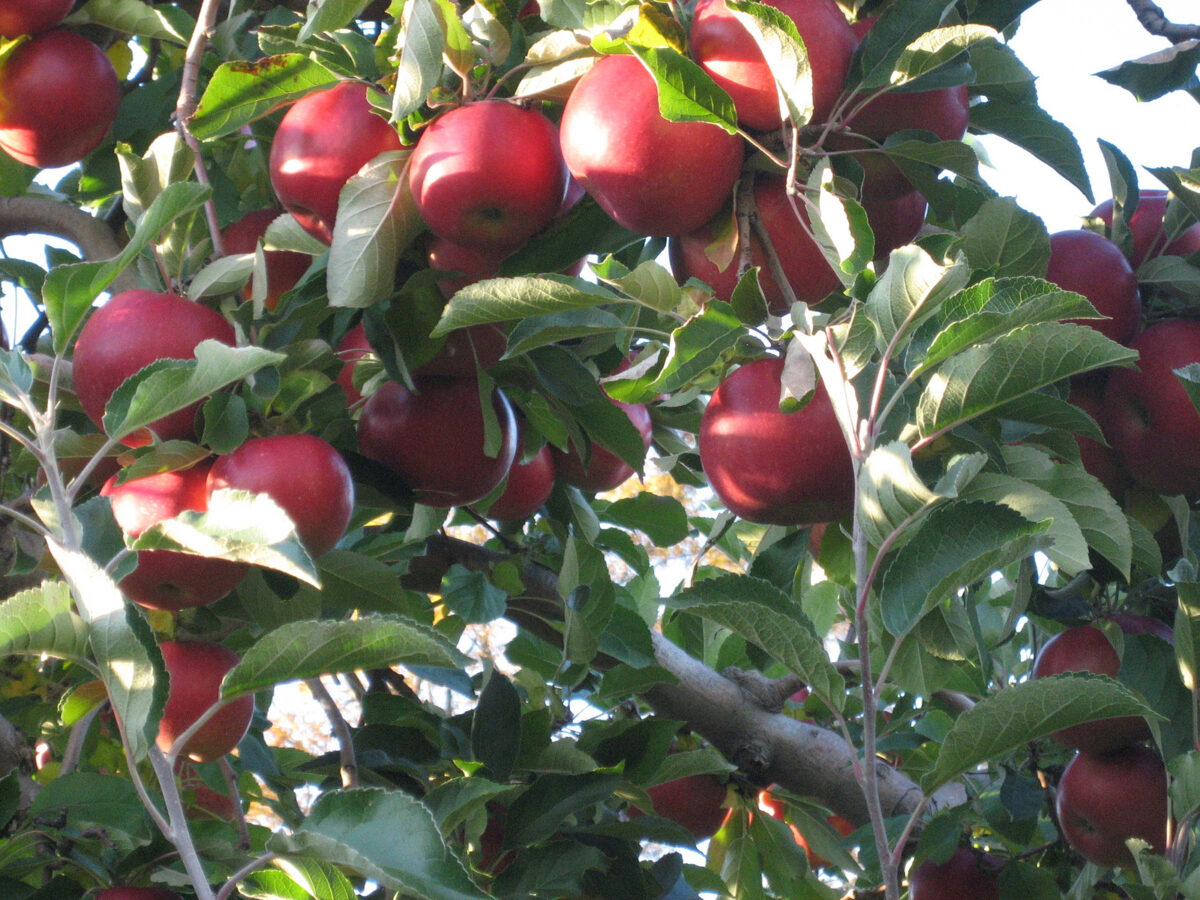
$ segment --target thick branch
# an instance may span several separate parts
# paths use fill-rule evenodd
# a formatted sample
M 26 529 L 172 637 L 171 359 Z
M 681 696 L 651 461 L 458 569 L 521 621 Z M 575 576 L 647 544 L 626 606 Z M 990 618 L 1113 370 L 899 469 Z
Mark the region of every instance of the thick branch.
M 1200 25 L 1173 23 L 1166 18 L 1162 9 L 1151 0 L 1126 0 L 1134 12 L 1139 22 L 1148 33 L 1166 38 L 1173 43 L 1179 43 L 1184 41 L 1200 39 Z
M 44 234 L 59 237 L 76 245 L 87 260 L 96 261 L 111 259 L 121 253 L 121 246 L 109 225 L 103 221 L 72 205 L 41 196 L 0 198 L 0 239 L 16 235 Z M 116 292 L 137 286 L 131 271 L 125 271 L 112 286 Z

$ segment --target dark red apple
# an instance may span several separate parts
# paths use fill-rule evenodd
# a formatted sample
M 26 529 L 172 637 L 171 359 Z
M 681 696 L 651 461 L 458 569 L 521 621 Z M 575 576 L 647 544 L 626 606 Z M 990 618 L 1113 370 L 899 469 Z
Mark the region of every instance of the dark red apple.
M 207 493 L 225 488 L 269 495 L 293 520 L 298 537 L 310 555 L 316 558 L 331 550 L 344 535 L 354 509 L 354 485 L 346 462 L 334 447 L 317 436 L 303 433 L 252 438 L 231 453 L 218 458 L 208 474 Z
M 1200 249 L 1200 223 L 1194 223 L 1169 242 L 1164 230 L 1164 217 L 1169 196 L 1167 191 L 1159 189 L 1141 189 L 1139 193 L 1139 204 L 1133 215 L 1127 223 L 1131 234 L 1132 241 L 1129 259 L 1134 270 L 1147 259 L 1161 255 L 1187 255 Z M 1111 229 L 1113 221 L 1114 203 L 1111 197 L 1097 206 L 1089 215 L 1101 219 Z
M 552 447 L 551 452 L 556 473 L 565 482 L 590 493 L 602 492 L 615 489 L 633 475 L 635 470 L 616 454 L 593 441 L 589 457 L 586 463 L 580 449 L 573 445 L 565 452 Z M 648 409 L 643 404 L 633 404 L 612 400 L 614 404 L 625 412 L 642 437 L 643 445 L 648 452 L 652 439 L 652 420 Z
M 356 362 L 374 351 L 367 339 L 364 325 L 360 322 L 346 332 L 338 343 L 335 353 L 343 363 L 335 380 L 345 391 L 349 405 L 354 406 L 362 400 L 362 395 L 354 385 L 353 378 Z
M 479 869 L 492 875 L 497 875 L 507 869 L 516 855 L 514 850 L 503 850 L 507 809 L 494 802 L 487 805 L 488 816 L 485 827 L 479 839 Z
M 552 492 L 555 480 L 555 467 L 549 445 L 543 445 L 535 455 L 525 463 L 521 462 L 524 451 L 524 433 L 519 436 L 517 452 L 512 466 L 508 472 L 503 492 L 488 508 L 486 513 L 489 518 L 499 521 L 515 521 L 529 518 L 545 504 Z
M 1107 617 L 1118 625 L 1125 634 L 1151 634 L 1174 646 L 1174 634 L 1172 626 L 1157 618 L 1150 616 L 1120 612 L 1110 613 Z
M 229 594 L 241 581 L 249 567 L 243 563 L 166 550 L 143 550 L 137 552 L 137 568 L 118 584 L 124 594 L 138 604 L 151 609 L 176 611 L 210 604 Z M 211 462 L 207 461 L 188 469 L 163 473 L 130 480 L 118 485 L 115 474 L 104 485 L 99 493 L 109 498 L 115 520 L 125 534 L 135 538 L 155 524 L 189 510 L 203 513 L 207 508 L 206 484 Z
M 225 676 L 240 660 L 237 654 L 219 644 L 202 641 L 164 641 L 159 644 L 170 680 L 170 686 L 157 737 L 157 744 L 165 753 L 180 736 L 219 700 L 221 682 Z M 232 751 L 246 733 L 255 708 L 253 696 L 243 696 L 226 704 L 207 721 L 188 741 L 182 754 L 196 762 L 212 762 Z
M 279 201 L 311 235 L 327 244 L 331 243 L 340 192 L 345 183 L 367 163 L 382 153 L 401 149 L 403 145 L 395 128 L 372 110 L 367 98 L 368 85 L 344 80 L 332 88 L 308 95 L 293 104 L 281 121 L 273 140 L 269 160 L 270 179 Z
M 175 771 L 185 804 L 185 813 L 189 819 L 198 820 L 210 819 L 228 823 L 235 823 L 242 815 L 241 804 L 222 790 L 216 790 L 206 784 L 190 760 L 180 758 L 176 761 Z
M 17 161 L 41 168 L 56 168 L 76 163 L 101 145 L 116 116 L 121 98 L 120 82 L 109 59 L 95 44 L 74 32 L 58 29 L 40 33 L 19 46 L 0 66 L 0 146 Z
M 749 129 L 764 130 L 778 128 L 784 119 L 778 89 L 759 46 L 745 26 L 722 0 L 700 0 L 695 9 L 690 29 L 691 56 L 733 99 L 740 123 Z M 804 42 L 812 72 L 814 122 L 825 122 L 842 90 L 851 58 L 858 40 L 840 9 L 832 0 L 770 0 L 769 4 L 791 18 Z
M 811 235 L 807 208 L 802 197 L 796 197 L 794 206 L 786 191 L 786 182 L 783 176 L 762 174 L 755 182 L 754 197 L 757 213 L 770 239 L 788 283 L 797 299 L 812 304 L 818 303 L 840 286 L 840 280 Z M 670 257 L 673 271 L 680 285 L 693 276 L 710 285 L 717 299 L 728 301 L 738 281 L 737 272 L 738 247 L 727 248 L 722 255 L 723 268 L 707 254 L 716 246 L 715 222 L 710 222 L 693 232 L 673 237 L 670 242 Z M 770 312 L 781 316 L 789 311 L 788 298 L 771 273 L 766 252 L 758 236 L 751 234 L 751 264 L 760 268 L 759 279 Z
M 40 33 L 56 26 L 65 18 L 72 8 L 73 0 L 0 0 L 0 37 L 9 38 Z
M 1128 345 L 1140 354 L 1136 369 L 1114 368 L 1105 386 L 1102 429 L 1125 469 L 1138 484 L 1163 494 L 1195 496 L 1200 493 L 1200 416 L 1174 370 L 1200 361 L 1200 321 L 1192 319 L 1172 319 L 1158 322 L 1145 329 Z
M 473 378 L 429 378 L 416 381 L 416 393 L 395 382 L 387 382 L 366 401 L 359 418 L 358 435 L 361 453 L 392 469 L 403 483 L 414 491 L 417 501 L 435 507 L 463 506 L 478 502 L 499 485 L 511 467 L 516 454 L 517 430 L 511 406 L 501 390 L 492 394 L 493 409 L 501 429 L 501 443 L 494 457 L 485 453 L 485 426 L 478 382 Z
M 486 100 L 459 106 L 441 115 L 423 131 L 410 160 L 409 182 L 418 212 L 433 233 L 458 245 L 496 252 L 511 252 L 551 222 L 562 206 L 568 178 L 556 127 L 537 109 L 527 109 L 505 100 Z
M 910 876 L 909 900 L 999 900 L 998 860 L 967 847 L 959 847 L 945 863 L 926 860 L 914 869 Z
M 1144 745 L 1133 745 L 1106 755 L 1079 752 L 1066 767 L 1057 786 L 1056 811 L 1062 833 L 1070 845 L 1089 861 L 1104 867 L 1133 867 L 1134 859 L 1125 842 L 1128 838 L 1139 838 L 1149 843 L 1154 852 L 1162 853 L 1166 847 L 1168 783 L 1165 767 L 1157 751 Z
M 862 204 L 875 237 L 875 255 L 876 259 L 885 257 L 893 250 L 911 243 L 918 235 L 924 223 L 928 205 L 924 196 L 919 191 L 913 190 L 895 197 L 876 197 L 868 195 L 862 198 Z
M 716 495 L 729 510 L 751 521 L 766 524 L 796 525 L 828 522 L 848 514 L 853 508 L 855 485 L 851 458 L 823 383 L 819 383 L 813 397 L 799 412 L 785 413 L 779 408 L 784 360 L 772 357 L 744 364 L 720 383 L 703 414 L 699 434 L 699 450 L 702 466 Z
M 177 295 L 141 290 L 130 290 L 116 295 L 92 314 L 79 333 L 73 354 L 73 377 L 76 394 L 85 412 L 101 428 L 105 407 L 115 390 L 129 377 L 159 359 L 192 359 L 197 344 L 208 338 L 233 346 L 237 336 L 228 321 L 214 310 Z M 160 441 L 195 438 L 194 419 L 200 404 L 194 404 L 154 422 L 149 429 Z M 123 438 L 124 444 L 134 447 L 151 443 L 151 435 L 144 430 Z
M 95 896 L 95 900 L 181 900 L 178 894 L 163 888 L 115 887 L 100 891 Z
M 1079 229 L 1054 233 L 1050 238 L 1050 256 L 1046 279 L 1063 289 L 1084 295 L 1105 319 L 1077 319 L 1077 324 L 1086 324 L 1118 343 L 1128 344 L 1141 327 L 1142 305 L 1136 277 L 1128 261 L 1116 244 L 1095 232 Z
M 502 261 L 508 255 L 506 251 L 489 251 L 461 245 L 435 235 L 429 243 L 427 249 L 428 266 L 435 271 L 457 274 L 438 281 L 439 290 L 448 299 L 464 287 L 482 280 L 495 277 L 499 274 Z
M 282 295 L 293 288 L 309 268 L 312 260 L 308 255 L 290 251 L 273 250 L 264 252 L 267 276 L 267 290 L 264 305 L 269 311 L 277 308 Z M 230 254 L 253 254 L 269 226 L 282 211 L 265 209 L 250 212 L 224 229 L 221 234 L 225 253 Z M 250 298 L 253 288 L 252 283 L 245 288 L 245 297 Z
M 714 216 L 729 198 L 741 169 L 743 150 L 741 139 L 705 122 L 667 122 L 659 113 L 656 81 L 638 59 L 628 54 L 601 57 L 576 85 L 564 107 L 560 129 L 563 156 L 572 175 L 616 222 L 640 234 L 667 236 L 693 231 Z
M 728 813 L 725 803 L 727 792 L 726 784 L 714 774 L 699 774 L 684 777 L 662 783 L 647 789 L 657 815 L 672 820 L 685 828 L 698 840 L 709 838 L 720 828 Z M 630 807 L 627 811 L 627 818 L 638 818 L 646 813 L 637 807 Z
M 1034 663 L 1032 675 L 1035 679 L 1066 672 L 1089 672 L 1106 675 L 1115 679 L 1121 668 L 1121 660 L 1115 648 L 1103 631 L 1090 625 L 1071 628 L 1054 636 L 1043 646 Z M 1098 754 L 1112 751 L 1149 737 L 1151 731 L 1142 717 L 1126 716 L 1087 722 L 1056 731 L 1050 737 L 1065 746 Z
M 1110 446 L 1077 434 L 1075 438 L 1079 448 L 1081 461 L 1084 469 L 1099 480 L 1119 502 L 1133 481 L 1122 465 L 1114 449 Z M 1072 379 L 1068 401 L 1088 414 L 1099 423 L 1104 419 L 1104 382 L 1093 379 Z

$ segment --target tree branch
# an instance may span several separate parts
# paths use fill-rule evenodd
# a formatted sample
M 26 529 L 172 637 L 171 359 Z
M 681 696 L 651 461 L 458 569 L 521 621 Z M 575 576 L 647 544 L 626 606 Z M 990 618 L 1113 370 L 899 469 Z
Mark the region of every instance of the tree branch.
M 1152 35 L 1164 37 L 1174 43 L 1179 43 L 1184 41 L 1200 39 L 1200 25 L 1173 23 L 1166 18 L 1162 9 L 1151 0 L 1127 0 L 1128 4 L 1145 30 Z
M 23 196 L 19 197 L 0 197 L 0 239 L 17 235 L 45 234 L 61 238 L 75 244 L 88 261 L 110 260 L 121 252 L 121 245 L 110 226 L 102 220 L 72 205 L 41 196 Z M 112 288 L 117 292 L 137 287 L 133 273 L 127 269 L 114 282 Z

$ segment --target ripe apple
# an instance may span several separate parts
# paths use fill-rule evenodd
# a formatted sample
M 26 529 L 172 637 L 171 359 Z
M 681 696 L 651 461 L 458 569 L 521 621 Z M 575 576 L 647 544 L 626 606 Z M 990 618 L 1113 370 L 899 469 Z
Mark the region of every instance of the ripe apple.
M 1119 502 L 1133 481 L 1122 465 L 1114 449 L 1110 446 L 1077 434 L 1075 439 L 1080 451 L 1080 457 L 1084 469 L 1099 480 Z M 1088 414 L 1099 423 L 1104 420 L 1104 382 L 1093 379 L 1072 379 L 1068 401 Z
M 485 426 L 478 382 L 473 378 L 424 378 L 416 381 L 416 393 L 395 382 L 386 382 L 364 403 L 357 428 L 361 453 L 392 469 L 403 483 L 413 490 L 419 503 L 437 507 L 464 506 L 480 501 L 499 485 L 511 467 L 516 454 L 517 430 L 511 405 L 498 388 L 492 395 L 493 409 L 501 429 L 501 443 L 494 457 L 485 454 Z
M 590 459 L 585 463 L 583 455 L 573 444 L 566 453 L 556 448 L 551 449 L 555 471 L 565 482 L 589 493 L 597 493 L 615 489 L 634 474 L 634 469 L 615 453 L 593 442 L 591 446 Z M 652 439 L 652 420 L 648 409 L 643 405 L 611 400 L 619 408 L 623 410 L 642 436 L 643 445 L 648 452 Z
M 0 37 L 10 38 L 41 33 L 59 24 L 71 10 L 74 0 L 0 0 Z
M 1035 679 L 1065 672 L 1092 672 L 1116 678 L 1121 668 L 1121 660 L 1115 648 L 1103 631 L 1090 624 L 1069 629 L 1054 636 L 1043 646 L 1034 663 L 1032 674 Z M 1126 716 L 1088 722 L 1055 731 L 1050 737 L 1065 746 L 1098 754 L 1113 751 L 1150 736 L 1148 725 L 1142 717 Z
M 237 822 L 242 812 L 240 803 L 223 791 L 213 789 L 206 784 L 189 759 L 176 759 L 175 773 L 184 796 L 185 812 L 188 818 L 200 820 L 210 819 L 230 823 Z
M 157 745 L 166 753 L 178 737 L 218 701 L 221 683 L 224 677 L 240 660 L 237 654 L 219 644 L 202 641 L 164 641 L 159 644 L 170 680 L 170 685 L 157 737 Z M 183 754 L 196 762 L 209 762 L 217 760 L 234 749 L 246 733 L 255 709 L 253 696 L 247 695 L 227 703 L 204 724 L 185 745 Z
M 914 869 L 910 876 L 910 900 L 999 900 L 998 871 L 998 859 L 966 847 L 959 847 L 945 863 L 939 863 L 927 859 Z
M 895 197 L 865 195 L 861 202 L 875 237 L 875 255 L 876 259 L 885 257 L 893 250 L 911 243 L 918 235 L 924 223 L 928 205 L 924 196 L 919 191 L 913 190 Z
M 506 100 L 484 100 L 451 109 L 425 128 L 410 158 L 409 183 L 418 212 L 433 233 L 458 245 L 496 252 L 511 252 L 551 222 L 563 204 L 568 178 L 556 127 L 538 109 L 525 109 Z
M 118 584 L 128 598 L 149 609 L 176 611 L 210 604 L 224 597 L 238 585 L 249 568 L 243 563 L 166 550 L 137 550 L 137 568 Z M 204 462 L 188 469 L 163 473 L 130 480 L 118 485 L 116 474 L 103 485 L 100 494 L 109 498 L 114 517 L 125 534 L 136 537 L 155 524 L 189 510 L 202 512 L 207 509 L 206 484 L 211 463 Z
M 728 199 L 741 170 L 743 154 L 741 139 L 705 122 L 667 122 L 659 113 L 656 81 L 638 59 L 628 54 L 601 57 L 575 86 L 563 110 L 560 131 L 563 156 L 572 175 L 616 222 L 640 234 L 667 236 L 693 231 L 714 216 Z
M 1125 634 L 1151 634 L 1174 646 L 1174 634 L 1172 626 L 1161 620 L 1152 616 L 1119 612 L 1109 613 L 1108 618 L 1117 624 Z
M 1140 189 L 1138 208 L 1127 223 L 1131 233 L 1132 243 L 1129 258 L 1134 270 L 1147 259 L 1161 255 L 1187 255 L 1200 249 L 1200 223 L 1194 223 L 1168 243 L 1163 226 L 1164 217 L 1169 196 L 1167 191 L 1159 189 Z M 1113 223 L 1114 201 L 1110 198 L 1098 205 L 1089 215 L 1101 219 L 1110 229 Z
M 487 804 L 488 816 L 484 830 L 479 838 L 479 869 L 492 875 L 497 875 L 507 869 L 516 855 L 516 850 L 503 850 L 507 812 L 507 808 L 495 803 Z
M 851 459 L 823 382 L 819 383 L 812 399 L 798 412 L 786 413 L 779 410 L 784 360 L 773 357 L 747 363 L 725 378 L 713 394 L 700 422 L 699 441 L 700 461 L 715 493 L 729 510 L 750 521 L 766 524 L 797 525 L 832 521 L 849 513 L 853 508 L 855 484 Z
M 179 895 L 166 889 L 160 888 L 112 887 L 101 891 L 95 895 L 95 900 L 180 900 Z
M 725 803 L 727 792 L 726 784 L 714 774 L 697 774 L 676 779 L 653 786 L 647 789 L 657 815 L 672 820 L 685 828 L 698 840 L 709 838 L 721 827 L 728 813 Z M 646 814 L 638 807 L 629 807 L 626 813 L 628 818 L 637 818 Z
M 740 123 L 749 129 L 768 130 L 779 127 L 784 119 L 777 86 L 759 46 L 745 26 L 726 5 L 725 0 L 700 0 L 695 9 L 690 30 L 692 57 L 734 101 Z M 842 90 L 849 65 L 858 40 L 840 9 L 832 0 L 769 0 L 769 4 L 791 18 L 804 42 L 812 72 L 814 109 L 812 122 L 825 122 Z
M 395 128 L 373 111 L 367 98 L 368 85 L 344 80 L 332 88 L 308 95 L 293 104 L 281 121 L 271 146 L 269 168 L 272 185 L 280 202 L 311 235 L 327 244 L 331 243 L 340 192 L 347 181 L 372 159 L 382 153 L 401 149 L 403 145 Z
M 1089 230 L 1078 229 L 1055 233 L 1050 236 L 1050 256 L 1046 279 L 1065 290 L 1081 294 L 1106 318 L 1102 320 L 1088 319 L 1075 320 L 1079 324 L 1086 324 L 1118 343 L 1126 344 L 1135 336 L 1141 325 L 1142 305 L 1136 277 L 1128 261 L 1117 245 L 1103 236 Z
M 1141 354 L 1136 369 L 1114 368 L 1105 386 L 1102 427 L 1106 437 L 1130 476 L 1140 485 L 1163 494 L 1196 496 L 1200 491 L 1200 415 L 1173 370 L 1200 361 L 1200 321 L 1189 319 L 1170 319 L 1153 324 L 1131 341 L 1129 346 Z
M 360 321 L 346 332 L 338 343 L 335 353 L 343 363 L 335 380 L 344 390 L 350 406 L 357 405 L 362 399 L 362 395 L 354 385 L 353 378 L 356 362 L 374 351 L 367 339 L 364 325 Z
M 312 259 L 306 254 L 289 251 L 272 250 L 264 252 L 268 284 L 264 305 L 269 310 L 276 309 L 282 295 L 293 288 L 309 268 Z M 229 254 L 253 254 L 269 226 L 282 211 L 269 209 L 263 209 L 250 212 L 224 229 L 221 234 L 225 252 Z M 246 286 L 245 295 L 249 299 L 253 288 L 253 284 Z
M 237 342 L 234 330 L 227 320 L 214 310 L 180 296 L 143 290 L 131 290 L 117 294 L 92 314 L 79 333 L 74 350 L 73 373 L 76 394 L 85 412 L 101 428 L 105 407 L 115 390 L 128 378 L 159 359 L 192 359 L 197 344 L 208 338 L 232 346 Z M 123 439 L 126 445 L 134 447 L 151 443 L 151 431 L 159 440 L 194 439 L 194 420 L 199 403 L 169 415 Z
M 830 866 L 830 862 L 812 851 L 802 832 L 793 824 L 786 821 L 785 815 L 786 807 L 783 801 L 766 789 L 758 794 L 758 808 L 781 821 L 787 823 L 794 839 L 805 851 L 810 868 L 816 869 Z M 832 814 L 827 817 L 827 822 L 831 828 L 844 837 L 854 832 L 855 828 L 849 821 L 839 815 Z M 807 697 L 807 687 L 803 692 Z M 793 694 L 792 701 L 797 699 Z
M 210 470 L 207 481 L 207 493 L 225 488 L 269 495 L 293 520 L 298 537 L 310 555 L 316 558 L 331 550 L 344 535 L 354 509 L 354 485 L 346 462 L 334 447 L 317 436 L 303 433 L 252 438 L 231 453 L 218 458 Z
M 1168 784 L 1165 767 L 1157 751 L 1145 745 L 1132 745 L 1103 756 L 1079 751 L 1063 772 L 1057 788 L 1056 811 L 1062 833 L 1070 845 L 1089 861 L 1105 867 L 1133 867 L 1134 859 L 1124 841 L 1135 836 L 1146 841 L 1160 854 L 1166 848 Z
M 0 66 L 0 146 L 18 161 L 40 168 L 54 168 L 74 164 L 97 148 L 103 141 L 116 116 L 121 98 L 120 82 L 108 57 L 93 43 L 71 31 L 57 29 L 38 34 L 19 46 Z
M 555 466 L 549 445 L 543 445 L 528 462 L 521 463 L 524 451 L 524 433 L 518 439 L 516 456 L 507 476 L 504 491 L 488 508 L 486 513 L 489 518 L 499 521 L 514 521 L 529 518 L 545 504 L 552 492 L 555 480 Z
M 786 191 L 786 182 L 783 176 L 763 173 L 755 182 L 754 193 L 755 206 L 796 299 L 812 304 L 818 303 L 840 286 L 840 280 L 811 235 L 807 209 L 802 198 L 797 198 L 794 209 Z M 712 286 L 716 299 L 729 301 L 737 282 L 737 247 L 723 269 L 706 254 L 715 241 L 714 222 L 709 222 L 693 232 L 673 237 L 670 242 L 670 258 L 673 272 L 681 285 L 690 277 L 695 277 Z M 789 311 L 788 299 L 770 272 L 766 252 L 757 235 L 751 235 L 751 265 L 760 267 L 759 280 L 771 314 L 782 315 Z

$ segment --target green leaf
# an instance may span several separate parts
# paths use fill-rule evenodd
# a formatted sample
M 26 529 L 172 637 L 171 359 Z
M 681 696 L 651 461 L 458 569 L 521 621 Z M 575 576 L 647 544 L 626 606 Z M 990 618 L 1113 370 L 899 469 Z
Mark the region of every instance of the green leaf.
M 691 531 L 686 511 L 682 504 L 674 498 L 643 491 L 632 497 L 617 500 L 601 512 L 601 518 L 630 530 L 639 531 L 644 534 L 658 547 L 671 547 L 685 539 Z
M 1200 81 L 1197 77 L 1197 68 L 1200 64 L 1200 45 L 1193 41 L 1185 41 L 1143 57 L 1123 62 L 1112 68 L 1095 73 L 1099 77 L 1130 92 L 1138 101 L 1152 101 L 1176 90 L 1193 91 L 1200 87 Z
M 90 0 L 70 17 L 73 24 L 92 23 L 122 34 L 142 37 L 186 47 L 195 28 L 195 20 L 179 6 L 153 6 L 139 0 Z
M 1154 711 L 1123 685 L 1107 677 L 1089 674 L 1068 673 L 1015 684 L 981 700 L 976 706 L 960 715 L 943 738 L 935 766 L 919 780 L 927 795 L 959 775 L 988 760 L 994 760 L 1063 728 L 1087 722 L 1121 716 L 1157 717 Z
M 939 506 L 926 515 L 918 529 L 887 563 L 878 587 L 879 602 L 885 628 L 897 638 L 908 633 L 933 606 L 946 600 L 962 588 L 982 580 L 1001 567 L 1043 547 L 1049 522 L 1031 522 L 1018 512 L 999 504 L 954 500 Z
M 765 580 L 743 575 L 730 575 L 704 580 L 666 600 L 668 606 L 690 612 L 726 628 L 758 646 L 808 683 L 814 692 L 840 710 L 846 700 L 844 679 L 832 665 L 822 643 L 804 614 L 784 593 Z
M 575 775 L 549 774 L 538 776 L 527 790 L 509 806 L 504 838 L 504 847 L 517 847 L 546 840 L 559 830 L 566 818 L 610 797 L 621 781 L 619 775 L 594 772 Z
M 226 386 L 242 380 L 266 366 L 279 364 L 287 360 L 285 355 L 257 347 L 232 347 L 207 338 L 195 347 L 195 361 L 161 360 L 128 379 L 113 394 L 105 410 L 104 428 L 111 437 L 118 439 L 150 425 L 162 418 L 202 400 Z
M 663 118 L 672 122 L 705 122 L 718 126 L 731 135 L 737 133 L 737 114 L 732 100 L 700 66 L 670 47 L 639 47 L 628 43 L 629 49 L 654 77 L 657 85 L 659 111 Z
M 395 121 L 400 121 L 419 108 L 439 82 L 443 69 L 442 54 L 446 39 L 433 0 L 415 0 L 406 5 L 405 14 L 407 18 L 396 77 L 391 115 Z
M 617 316 L 604 309 L 589 307 L 562 312 L 528 317 L 518 322 L 509 333 L 505 358 L 515 358 L 533 349 L 557 342 L 596 335 L 615 334 L 626 328 L 627 324 Z
M 631 273 L 612 279 L 600 279 L 615 287 L 632 300 L 651 309 L 662 312 L 667 312 L 677 307 L 681 300 L 681 289 L 671 272 L 656 260 L 649 260 L 640 264 Z
M 1050 257 L 1049 235 L 1041 219 L 1020 207 L 1010 198 L 987 199 L 961 230 L 961 245 L 973 269 L 989 272 L 997 277 L 1020 276 L 1044 276 Z
M 395 616 L 371 615 L 348 621 L 299 621 L 286 624 L 267 634 L 244 652 L 240 663 L 225 675 L 220 696 L 225 700 L 252 693 L 282 682 L 348 671 L 398 665 L 461 668 L 468 662 L 446 637 L 427 626 Z
M 487 776 L 499 782 L 505 782 L 509 780 L 520 751 L 521 739 L 521 698 L 511 682 L 499 671 L 493 668 L 489 671 L 471 720 L 471 746 L 474 759 L 484 764 Z
M 72 611 L 72 600 L 69 588 L 65 583 L 47 581 L 37 588 L 19 592 L 0 604 L 0 654 L 7 655 L 17 654 L 38 656 L 45 654 L 55 658 L 86 662 L 89 631 L 86 622 Z
M 886 270 L 871 291 L 866 302 L 866 310 L 878 329 L 880 349 L 885 348 L 903 332 L 911 332 L 923 318 L 934 313 L 939 303 L 965 286 L 969 273 L 962 265 L 944 266 L 938 263 L 924 250 L 915 244 L 892 251 Z
M 858 482 L 857 511 L 858 520 L 870 545 L 877 548 L 895 531 L 912 525 L 921 513 L 931 508 L 941 498 L 927 487 L 914 470 L 910 448 L 899 440 L 875 448 L 863 463 Z
M 395 269 L 401 254 L 424 228 L 415 208 L 408 181 L 408 161 L 411 150 L 388 151 L 365 165 L 341 190 L 327 272 L 330 306 L 345 308 L 365 308 L 390 297 L 394 291 Z
M 267 841 L 267 849 L 286 855 L 308 855 L 380 883 L 387 890 L 413 892 L 428 900 L 490 900 L 490 895 L 475 886 L 455 854 L 444 844 L 431 813 L 407 793 L 363 788 L 324 792 L 300 826 L 292 834 L 276 834 Z
M 778 86 L 792 122 L 798 127 L 807 124 L 813 115 L 812 73 L 807 50 L 793 20 L 776 7 L 750 0 L 731 0 L 727 6 L 755 40 Z
M 277 108 L 337 82 L 338 76 L 303 53 L 290 53 L 265 58 L 252 62 L 239 60 L 222 63 L 214 73 L 199 101 L 198 108 L 190 124 L 191 131 L 201 142 L 230 134 Z
M 466 622 L 473 624 L 486 624 L 502 617 L 507 609 L 507 594 L 489 580 L 485 572 L 470 570 L 460 564 L 453 564 L 443 578 L 441 594 L 447 607 Z
M 1012 330 L 988 343 L 972 346 L 947 359 L 930 378 L 918 403 L 916 415 L 917 426 L 923 436 L 939 433 L 995 409 L 1005 403 L 1058 381 L 1096 368 L 1130 363 L 1136 358 L 1136 352 L 1113 342 L 1089 326 L 1063 323 L 1045 323 Z
M 1090 202 L 1095 201 L 1081 150 L 1072 130 L 1052 118 L 1033 102 L 1018 102 L 992 97 L 985 103 L 972 106 L 970 116 L 971 125 L 996 135 L 1027 151 L 1050 167 L 1080 191 Z
M 910 44 L 939 25 L 949 2 L 923 0 L 900 0 L 889 5 L 869 31 L 863 41 L 853 69 L 847 80 L 846 88 L 864 88 L 868 90 L 889 85 L 898 60 Z
M 315 9 L 310 7 L 309 16 L 302 27 L 297 40 L 302 43 L 322 32 L 334 31 L 352 23 L 368 4 L 368 0 L 326 0 L 315 5 Z
M 905 47 L 896 60 L 895 67 L 887 83 L 894 87 L 910 83 L 939 69 L 958 58 L 973 45 L 982 41 L 995 39 L 998 35 L 994 29 L 978 24 L 966 24 L 940 27 L 928 31 Z M 881 87 L 885 85 L 879 84 L 870 87 Z
M 537 315 L 563 312 L 573 309 L 591 307 L 613 302 L 619 298 L 606 288 L 579 280 L 553 276 L 526 276 L 507 278 L 487 279 L 467 286 L 456 293 L 447 304 L 441 320 L 431 333 L 431 337 L 440 337 L 454 330 L 476 324 L 509 321 Z
M 126 835 L 140 844 L 148 843 L 151 837 L 149 819 L 134 786 L 127 778 L 90 772 L 72 772 L 54 779 L 41 787 L 33 799 L 29 814 L 43 820 L 59 822 L 64 830 L 78 834 L 91 829 L 99 829 L 111 839 L 114 833 Z
M 1190 691 L 1200 690 L 1200 580 L 1192 563 L 1185 558 L 1180 560 L 1168 574 L 1170 581 L 1175 584 L 1178 598 L 1174 624 L 1176 655 L 1183 684 Z

